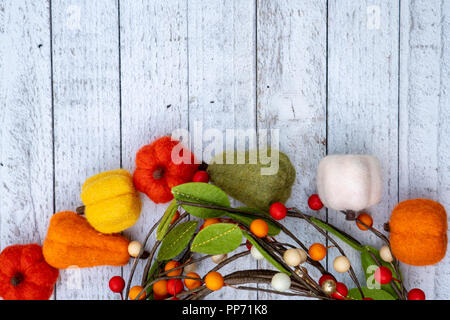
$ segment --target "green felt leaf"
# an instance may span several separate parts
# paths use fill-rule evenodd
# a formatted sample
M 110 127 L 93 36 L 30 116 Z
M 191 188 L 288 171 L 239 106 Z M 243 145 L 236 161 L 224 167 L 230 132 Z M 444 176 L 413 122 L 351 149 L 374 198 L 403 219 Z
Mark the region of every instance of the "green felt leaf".
M 361 253 L 361 262 L 362 268 L 365 274 L 367 283 L 369 287 L 380 285 L 375 282 L 374 275 L 375 271 L 378 267 L 376 262 L 369 253 L 369 251 L 373 253 L 381 264 L 389 268 L 392 272 L 393 277 L 397 279 L 401 279 L 401 275 L 397 274 L 389 263 L 383 261 L 380 256 L 378 250 L 370 246 L 365 245 L 363 248 L 364 249 Z M 386 285 L 381 285 L 381 289 L 387 292 L 395 298 L 399 298 L 395 291 L 390 284 L 384 284 Z M 400 289 L 400 285 L 396 284 L 395 285 Z
M 248 227 L 249 227 L 252 221 L 256 219 L 260 219 L 261 218 L 257 217 L 240 213 L 227 213 L 227 216 L 234 220 L 240 222 Z M 268 219 L 264 219 L 267 223 L 269 228 L 268 233 L 269 236 L 275 236 L 279 234 L 280 232 L 280 228 L 271 221 Z M 236 209 L 238 209 L 244 211 L 252 212 L 257 213 L 269 215 L 270 214 L 262 210 L 248 207 L 240 207 Z
M 291 275 L 291 272 L 289 271 L 282 265 L 273 258 L 270 255 L 262 246 L 260 246 L 258 242 L 250 235 L 246 232 L 243 232 L 244 236 L 248 239 L 251 244 L 255 246 L 268 262 L 269 262 L 277 269 L 281 272 L 288 274 L 286 275 Z
M 167 231 L 170 226 L 172 219 L 174 216 L 178 208 L 178 206 L 175 199 L 173 200 L 172 200 L 165 212 L 159 225 L 157 231 L 157 240 L 162 240 L 165 235 L 166 235 Z
M 211 184 L 205 183 L 197 183 L 193 182 L 179 185 L 171 189 L 176 200 L 202 204 L 206 204 L 226 207 L 230 207 L 230 202 L 228 196 L 219 188 Z M 225 211 L 182 205 L 185 210 L 194 216 L 205 219 L 210 218 L 217 218 L 226 214 Z
M 310 218 L 311 222 L 312 222 L 316 225 L 336 236 L 343 241 L 352 247 L 356 250 L 362 252 L 363 250 L 363 246 L 356 242 L 352 239 L 343 234 L 338 230 L 330 225 L 320 220 L 313 217 Z
M 367 297 L 371 298 L 375 300 L 396 300 L 392 295 L 385 291 L 381 289 L 372 289 L 365 287 L 361 288 L 363 292 L 365 297 Z M 362 299 L 361 295 L 358 289 L 359 288 L 351 288 L 348 293 L 348 297 L 353 299 L 360 300 Z
M 214 157 L 210 162 L 207 170 L 212 182 L 226 192 L 227 194 L 243 203 L 247 206 L 268 210 L 271 204 L 277 202 L 285 203 L 291 195 L 291 189 L 296 177 L 296 172 L 287 155 L 277 150 L 271 150 L 259 149 L 261 150 L 241 151 L 229 150 Z M 257 153 L 256 159 L 251 159 L 250 155 Z M 267 172 L 269 167 L 273 168 L 275 172 Z M 271 155 L 266 159 L 265 155 Z
M 177 226 L 166 235 L 163 240 L 158 254 L 157 260 L 161 261 L 164 260 L 169 260 L 181 253 L 187 246 L 192 238 L 196 230 L 198 223 L 197 221 L 188 221 Z
M 226 223 L 215 223 L 217 224 L 209 225 L 198 233 L 191 245 L 191 251 L 201 253 L 215 255 L 228 253 L 238 248 L 242 241 L 242 231 L 236 224 Z

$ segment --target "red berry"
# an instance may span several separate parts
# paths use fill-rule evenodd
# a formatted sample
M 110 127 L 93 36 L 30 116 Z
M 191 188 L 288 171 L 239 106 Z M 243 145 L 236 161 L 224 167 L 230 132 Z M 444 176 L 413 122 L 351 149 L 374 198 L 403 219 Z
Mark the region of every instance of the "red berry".
M 383 266 L 379 266 L 375 271 L 374 278 L 375 276 L 375 281 L 383 285 L 388 283 L 391 282 L 392 278 L 392 274 L 391 270 L 387 267 Z
M 408 300 L 425 300 L 425 294 L 422 290 L 418 288 L 413 288 L 415 289 L 410 290 L 408 294 Z
M 375 299 L 368 297 L 366 297 L 361 300 L 373 300 Z
M 184 287 L 183 282 L 179 279 L 169 279 L 167 283 L 167 292 L 172 295 L 175 295 L 183 291 Z
M 154 294 L 153 295 L 154 300 L 163 300 L 167 297 L 165 296 L 161 296 Z
M 336 281 L 336 280 L 333 275 L 328 274 L 324 274 L 326 275 L 322 275 L 319 280 L 319 285 L 322 286 L 323 282 L 327 280 L 331 280 Z
M 323 208 L 323 204 L 318 195 L 316 194 L 314 194 L 310 196 L 308 200 L 308 206 L 313 210 L 319 210 Z
M 286 217 L 287 212 L 287 208 L 282 203 L 278 202 L 277 203 L 273 203 L 270 207 L 270 210 L 269 210 L 271 217 L 277 220 L 280 220 Z
M 205 171 L 200 170 L 196 172 L 193 177 L 193 182 L 199 182 L 208 183 L 209 181 L 209 176 L 207 172 Z
M 332 294 L 332 298 L 340 300 L 345 300 L 348 294 L 348 289 L 344 283 L 338 282 L 336 284 L 336 292 Z
M 252 250 L 251 249 L 253 245 L 251 244 L 252 243 L 247 240 L 246 242 L 246 246 L 248 250 Z
M 115 276 L 111 278 L 109 282 L 109 286 L 110 290 L 116 293 L 118 293 L 122 292 L 125 286 L 125 282 L 123 278 L 120 276 Z

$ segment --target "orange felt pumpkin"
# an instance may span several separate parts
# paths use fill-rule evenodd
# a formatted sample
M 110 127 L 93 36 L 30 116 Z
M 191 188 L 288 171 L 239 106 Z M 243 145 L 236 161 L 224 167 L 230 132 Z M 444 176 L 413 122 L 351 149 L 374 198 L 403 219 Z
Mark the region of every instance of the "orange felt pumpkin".
M 427 199 L 415 199 L 404 201 L 398 204 L 392 212 L 389 223 L 392 254 L 400 261 L 409 265 L 422 266 L 434 264 L 438 262 L 445 256 L 447 245 L 447 217 L 445 209 L 439 202 Z
M 198 168 L 198 164 L 194 164 L 194 155 L 187 149 L 182 146 L 179 141 L 173 140 L 168 135 L 157 140 L 152 143 L 141 148 L 138 152 L 136 158 L 136 169 L 133 176 L 133 179 L 136 189 L 146 194 L 154 203 L 165 203 L 173 199 L 171 188 L 184 183 L 191 182 L 194 174 Z M 172 152 L 180 158 L 176 160 L 184 160 L 180 163 L 174 162 L 172 158 Z
M 46 263 L 43 256 L 41 247 L 36 244 L 30 244 L 26 245 L 15 245 L 7 247 L 0 253 L 0 297 L 6 300 L 48 300 L 50 297 L 59 274 L 59 271 Z
M 52 216 L 45 241 L 43 247 L 43 252 L 46 262 L 55 268 L 64 269 L 70 267 L 91 267 L 103 265 L 120 266 L 127 264 L 130 257 L 128 251 L 129 240 L 122 236 L 117 234 L 109 235 L 100 233 L 93 228 L 84 217 L 82 217 L 73 212 L 68 211 L 56 213 Z

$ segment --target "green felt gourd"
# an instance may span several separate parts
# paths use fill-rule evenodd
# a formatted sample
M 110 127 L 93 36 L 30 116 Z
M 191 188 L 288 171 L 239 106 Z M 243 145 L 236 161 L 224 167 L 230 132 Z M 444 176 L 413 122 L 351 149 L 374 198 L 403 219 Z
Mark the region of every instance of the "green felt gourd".
M 279 166 L 278 170 L 275 174 L 267 175 L 262 174 L 261 168 L 270 168 L 270 163 L 262 165 L 259 154 L 255 163 L 250 163 L 249 156 L 249 151 L 244 152 L 240 151 L 242 157 L 245 152 L 245 163 L 241 164 L 237 164 L 238 152 L 234 152 L 234 160 L 231 165 L 229 159 L 233 159 L 232 151 L 228 151 L 213 158 L 207 169 L 211 182 L 219 187 L 229 195 L 250 207 L 257 208 L 263 210 L 268 210 L 271 204 L 277 202 L 285 203 L 291 195 L 291 189 L 296 177 L 295 169 L 286 154 L 279 152 Z M 270 150 L 266 153 L 270 156 L 271 152 Z

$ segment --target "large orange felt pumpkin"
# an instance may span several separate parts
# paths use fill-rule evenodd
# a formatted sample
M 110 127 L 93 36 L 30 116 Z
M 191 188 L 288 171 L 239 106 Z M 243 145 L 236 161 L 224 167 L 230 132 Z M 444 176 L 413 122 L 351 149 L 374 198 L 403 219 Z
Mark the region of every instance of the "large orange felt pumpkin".
M 29 244 L 27 245 L 15 245 L 5 248 L 0 255 L 0 297 L 6 300 L 48 300 L 52 294 L 54 286 L 59 274 L 58 270 L 47 264 L 43 256 L 41 247 L 36 244 Z
M 138 152 L 136 158 L 136 169 L 133 176 L 133 179 L 136 189 L 146 194 L 154 203 L 165 203 L 173 199 L 171 188 L 180 184 L 191 182 L 194 174 L 198 168 L 198 164 L 194 164 L 194 155 L 187 149 L 181 146 L 179 141 L 174 141 L 168 135 L 157 140 L 152 143 L 141 148 Z M 172 159 L 172 151 L 181 159 L 187 160 L 180 163 L 175 163 Z
M 103 265 L 120 266 L 127 264 L 130 257 L 128 251 L 129 240 L 119 234 L 103 234 L 95 230 L 84 217 L 82 217 L 70 211 L 56 213 L 52 216 L 45 241 L 43 245 L 43 253 L 46 261 L 52 266 L 56 268 L 63 269 L 71 267 L 91 267 Z
M 445 255 L 447 247 L 447 216 L 444 207 L 438 202 L 427 199 L 415 199 L 403 201 L 394 208 L 389 222 L 390 232 L 390 242 L 393 255 L 400 261 L 409 265 L 422 266 L 435 264 L 441 260 Z

